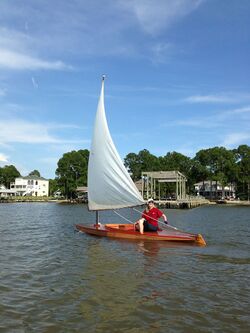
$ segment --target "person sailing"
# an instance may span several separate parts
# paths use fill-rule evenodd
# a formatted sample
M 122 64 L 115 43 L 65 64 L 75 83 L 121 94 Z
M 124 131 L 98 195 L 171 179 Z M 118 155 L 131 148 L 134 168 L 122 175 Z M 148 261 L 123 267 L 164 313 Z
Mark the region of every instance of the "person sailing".
M 161 216 L 162 217 L 164 221 L 164 223 L 168 224 L 167 218 L 165 214 L 155 206 L 154 201 L 151 197 L 147 202 L 147 207 L 144 211 L 142 215 L 142 218 L 135 222 L 135 229 L 139 231 L 142 235 L 144 231 L 147 232 L 156 232 L 158 229 L 158 220 Z

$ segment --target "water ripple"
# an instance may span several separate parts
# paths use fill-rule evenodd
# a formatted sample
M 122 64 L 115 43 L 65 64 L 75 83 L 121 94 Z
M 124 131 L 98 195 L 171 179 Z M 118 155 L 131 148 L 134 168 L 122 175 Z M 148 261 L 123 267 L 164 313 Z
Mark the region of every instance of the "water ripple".
M 132 242 L 93 237 L 80 233 L 74 233 L 74 224 L 95 221 L 84 205 L 64 205 L 40 203 L 28 204 L 0 204 L 0 292 L 1 296 L 0 307 L 0 331 L 6 333 L 39 332 L 43 333 L 68 332 L 151 332 L 155 333 L 168 332 L 249 332 L 249 275 L 250 271 L 249 224 L 249 207 L 234 208 L 230 207 L 204 207 L 194 210 L 180 211 L 172 210 L 167 212 L 168 217 L 179 228 L 204 234 L 208 244 L 206 248 L 165 243 Z M 113 223 L 117 217 L 109 212 L 101 213 L 100 217 Z M 129 210 L 124 213 L 135 219 L 134 213 Z

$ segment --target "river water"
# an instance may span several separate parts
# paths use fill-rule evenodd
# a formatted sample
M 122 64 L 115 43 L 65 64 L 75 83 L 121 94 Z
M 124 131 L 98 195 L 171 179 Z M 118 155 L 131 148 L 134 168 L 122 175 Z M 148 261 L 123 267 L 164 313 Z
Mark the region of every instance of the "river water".
M 65 205 L 53 203 L 0 204 L 0 332 L 20 333 L 25 332 L 47 333 L 88 332 L 127 332 L 131 333 L 144 332 L 156 333 L 165 332 L 250 332 L 250 241 L 250 207 L 205 206 L 191 210 L 168 210 L 166 213 L 171 223 L 181 229 L 196 233 L 202 233 L 207 242 L 207 247 L 161 243 L 153 243 L 115 240 L 91 236 L 74 231 L 74 224 L 94 222 L 94 214 L 90 213 L 85 205 Z M 102 222 L 117 222 L 118 217 L 111 212 L 101 213 Z M 136 220 L 139 215 L 130 209 L 120 211 L 129 219 Z

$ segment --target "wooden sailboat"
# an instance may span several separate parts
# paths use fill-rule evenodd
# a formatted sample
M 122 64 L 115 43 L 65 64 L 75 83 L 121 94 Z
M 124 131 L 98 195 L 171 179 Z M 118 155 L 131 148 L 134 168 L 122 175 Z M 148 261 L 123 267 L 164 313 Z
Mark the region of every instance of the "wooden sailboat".
M 104 103 L 104 76 L 103 76 L 100 96 L 96 116 L 90 154 L 88 168 L 88 207 L 90 211 L 96 211 L 96 223 L 92 225 L 75 225 L 78 230 L 92 235 L 128 239 L 156 241 L 174 241 L 190 243 L 201 245 L 207 245 L 200 234 L 193 234 L 181 231 L 171 226 L 167 226 L 162 230 L 159 229 L 157 232 L 145 232 L 142 234 L 134 229 L 134 224 L 100 224 L 98 211 L 103 210 L 112 210 L 129 207 L 133 207 L 146 204 L 144 200 L 136 187 L 122 161 L 116 149 L 110 134 L 106 119 Z

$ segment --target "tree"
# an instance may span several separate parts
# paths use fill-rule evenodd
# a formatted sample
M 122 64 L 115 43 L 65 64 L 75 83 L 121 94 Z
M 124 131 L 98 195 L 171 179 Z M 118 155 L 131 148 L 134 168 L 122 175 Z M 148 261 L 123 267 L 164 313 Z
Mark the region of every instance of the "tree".
M 37 170 L 34 170 L 30 172 L 29 175 L 30 176 L 34 176 L 41 177 L 40 174 L 41 173 Z
M 169 152 L 163 157 L 159 157 L 161 170 L 164 171 L 172 171 L 176 170 L 181 172 L 187 175 L 189 174 L 192 164 L 192 160 L 188 157 L 180 153 L 173 151 L 175 152 Z
M 0 184 L 1 186 L 4 182 L 3 174 L 2 169 L 0 166 Z
M 56 171 L 58 185 L 64 195 L 68 198 L 75 197 L 76 191 L 77 186 L 82 186 L 87 185 L 87 170 L 89 154 L 89 150 L 81 150 L 77 151 L 72 151 L 64 154 L 62 158 L 58 162 L 58 167 Z
M 10 183 L 15 181 L 15 178 L 19 177 L 20 175 L 19 171 L 17 170 L 15 166 L 11 165 L 7 166 L 3 166 L 5 167 L 1 168 L 0 179 L 0 183 L 2 183 L 7 187 L 5 188 L 10 188 Z
M 58 184 L 58 180 L 56 179 L 49 179 L 49 195 L 51 196 L 57 191 L 59 187 Z
M 137 180 L 140 179 L 141 175 L 141 170 L 142 166 L 140 162 L 139 157 L 137 154 L 133 153 L 129 153 L 125 158 L 124 160 L 124 164 L 125 166 L 131 174 L 133 180 Z
M 241 145 L 235 150 L 234 151 L 236 156 L 238 176 L 237 183 L 238 184 L 237 189 L 237 194 L 240 197 L 244 199 L 248 199 L 249 201 L 250 195 L 250 147 L 247 145 Z
M 132 153 L 129 154 L 125 157 L 124 162 L 125 166 L 128 168 L 132 175 L 131 175 L 133 180 L 135 181 L 140 179 L 141 177 L 141 173 L 144 171 L 159 171 L 160 169 L 160 165 L 159 160 L 156 156 L 151 154 L 148 150 L 144 149 L 145 150 L 141 150 L 138 154 Z
M 215 147 L 204 150 L 201 150 L 196 154 L 195 159 L 199 163 L 206 169 L 208 178 L 210 179 L 212 186 L 212 181 L 220 182 L 222 186 L 222 192 L 224 192 L 224 187 L 228 182 L 232 182 L 236 180 L 236 170 L 235 166 L 236 158 L 234 152 L 223 147 Z M 213 191 L 210 191 L 211 196 Z

